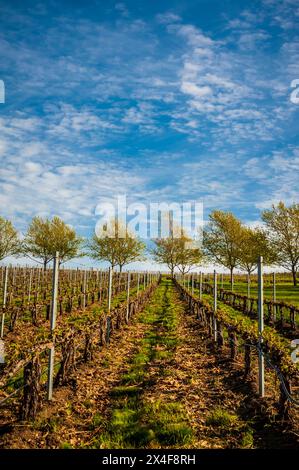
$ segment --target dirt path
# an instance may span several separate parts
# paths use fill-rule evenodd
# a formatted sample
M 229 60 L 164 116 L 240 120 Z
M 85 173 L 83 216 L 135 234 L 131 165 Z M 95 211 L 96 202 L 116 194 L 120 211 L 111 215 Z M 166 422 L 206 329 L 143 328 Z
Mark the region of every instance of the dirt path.
M 118 333 L 113 337 L 109 348 L 97 354 L 96 361 L 81 368 L 73 379 L 73 389 L 66 387 L 56 391 L 55 402 L 43 412 L 33 425 L 22 427 L 5 436 L 1 447 L 29 447 L 54 448 L 58 447 L 123 448 L 247 448 L 255 447 L 292 448 L 296 446 L 294 434 L 281 428 L 269 418 L 257 414 L 254 386 L 250 381 L 244 382 L 240 369 L 232 368 L 229 361 L 214 354 L 197 320 L 186 312 L 186 306 L 180 299 L 171 280 L 163 278 L 150 303 L 135 319 L 126 332 Z
M 290 433 L 282 433 L 282 429 L 256 412 L 256 402 L 253 383 L 243 381 L 242 373 L 229 365 L 230 361 L 214 355 L 210 350 L 210 346 L 195 319 L 186 313 L 186 306 L 181 301 L 171 281 L 164 279 L 151 302 L 140 317 L 140 322 L 149 325 L 139 343 L 137 353 L 131 358 L 126 372 L 111 393 L 111 404 L 112 408 L 109 420 L 100 426 L 92 442 L 92 447 L 105 448 L 160 448 L 174 447 L 187 448 L 210 448 L 295 447 L 295 436 Z

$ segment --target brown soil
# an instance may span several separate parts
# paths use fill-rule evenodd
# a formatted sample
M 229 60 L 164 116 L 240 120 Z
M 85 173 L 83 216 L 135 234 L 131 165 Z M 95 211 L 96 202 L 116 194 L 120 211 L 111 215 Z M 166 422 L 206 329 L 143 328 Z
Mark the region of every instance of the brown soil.
M 160 401 L 181 403 L 186 411 L 194 436 L 191 447 L 196 448 L 231 448 L 242 447 L 299 448 L 298 437 L 298 420 L 288 426 L 282 425 L 275 421 L 275 411 L 268 398 L 261 403 L 256 394 L 256 384 L 254 379 L 243 380 L 242 361 L 232 364 L 229 359 L 229 352 L 225 349 L 221 354 L 213 351 L 213 347 L 196 319 L 185 312 L 185 305 L 179 300 L 177 292 L 173 292 L 173 301 L 180 306 L 180 319 L 176 334 L 179 341 L 173 355 L 163 360 L 154 361 L 147 365 L 147 384 L 142 393 L 142 399 L 148 402 Z M 137 351 L 144 334 L 151 326 L 138 321 L 138 315 L 129 327 L 115 332 L 108 347 L 96 353 L 92 362 L 79 367 L 67 386 L 56 389 L 53 402 L 42 409 L 34 423 L 13 423 L 10 432 L 3 426 L 3 433 L 0 443 L 0 448 L 61 448 L 65 442 L 73 447 L 88 446 L 98 432 L 96 419 L 104 423 L 109 421 L 113 407 L 111 392 L 121 381 L 122 375 L 129 370 L 130 360 Z M 215 409 L 224 410 L 236 417 L 235 421 L 225 426 L 209 424 L 207 420 Z

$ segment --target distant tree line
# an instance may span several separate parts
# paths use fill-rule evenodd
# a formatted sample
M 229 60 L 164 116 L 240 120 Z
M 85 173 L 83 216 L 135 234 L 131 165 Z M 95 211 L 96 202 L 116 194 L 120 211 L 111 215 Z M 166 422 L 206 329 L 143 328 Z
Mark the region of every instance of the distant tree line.
M 143 261 L 148 256 L 156 262 L 167 266 L 173 276 L 176 269 L 184 275 L 197 266 L 201 266 L 206 263 L 213 263 L 227 268 L 230 272 L 231 285 L 233 286 L 233 277 L 235 269 L 241 269 L 249 275 L 256 269 L 259 256 L 263 256 L 266 265 L 280 266 L 292 273 L 294 287 L 297 285 L 297 274 L 299 266 L 299 204 L 286 205 L 282 202 L 263 211 L 261 216 L 263 225 L 257 228 L 248 227 L 230 212 L 215 210 L 209 216 L 209 220 L 202 233 L 203 244 L 197 246 L 186 232 L 174 226 L 168 237 L 152 240 L 154 248 L 146 249 L 146 245 L 117 220 L 111 220 L 103 233 L 86 240 L 76 234 L 75 230 L 58 217 L 49 218 L 34 217 L 31 222 L 22 241 L 17 231 L 10 221 L 0 217 L 0 260 L 10 256 L 26 256 L 42 264 L 45 270 L 58 250 L 60 256 L 60 264 L 80 256 L 89 256 L 96 260 L 108 262 L 113 269 L 117 268 L 121 271 L 124 266 L 135 261 Z
M 257 228 L 251 228 L 245 225 L 230 212 L 215 211 L 210 214 L 207 226 L 203 233 L 203 247 L 206 259 L 221 265 L 230 270 L 231 278 L 231 285 L 233 285 L 233 273 L 236 267 L 246 272 L 250 275 L 256 268 L 259 257 L 263 256 L 264 264 L 271 266 L 279 266 L 291 271 L 293 278 L 293 285 L 297 286 L 297 273 L 299 265 L 299 204 L 294 204 L 288 207 L 281 201 L 277 206 L 273 205 L 271 209 L 262 212 L 263 227 Z

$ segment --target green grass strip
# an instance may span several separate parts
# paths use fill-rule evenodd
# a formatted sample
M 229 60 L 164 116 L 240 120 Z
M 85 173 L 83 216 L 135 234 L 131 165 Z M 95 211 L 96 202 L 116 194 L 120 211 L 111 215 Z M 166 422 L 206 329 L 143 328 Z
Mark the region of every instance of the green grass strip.
M 146 400 L 145 394 L 146 390 L 156 386 L 159 382 L 159 378 L 168 373 L 167 368 L 167 362 L 171 359 L 178 344 L 177 330 L 179 315 L 183 308 L 178 302 L 171 280 L 163 278 L 150 303 L 144 310 L 140 317 L 140 322 L 148 326 L 144 335 L 139 344 L 138 350 L 132 359 L 128 370 L 123 376 L 118 386 L 114 388 L 111 395 L 114 405 L 110 421 L 104 424 L 100 423 L 99 432 L 92 445 L 93 448 L 134 448 L 157 447 L 174 447 L 191 444 L 193 433 L 184 408 L 180 403 L 161 399 L 157 399 L 153 402 Z M 150 365 L 155 365 L 155 374 L 150 371 Z

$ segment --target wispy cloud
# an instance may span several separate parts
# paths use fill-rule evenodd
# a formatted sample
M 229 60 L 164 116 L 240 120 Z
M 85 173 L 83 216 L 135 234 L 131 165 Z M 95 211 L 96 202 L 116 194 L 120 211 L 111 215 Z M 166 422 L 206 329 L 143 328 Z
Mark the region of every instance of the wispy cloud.
M 119 192 L 126 192 L 131 199 L 149 200 L 203 199 L 207 210 L 217 207 L 233 210 L 247 220 L 258 220 L 258 210 L 281 198 L 291 202 L 298 197 L 298 108 L 289 101 L 291 79 L 299 77 L 299 37 L 295 26 L 299 12 L 296 0 L 262 0 L 257 7 L 253 2 L 240 2 L 233 15 L 224 5 L 217 14 L 208 5 L 205 15 L 201 15 L 200 4 L 194 17 L 188 13 L 192 6 L 183 3 L 165 11 L 157 1 L 150 6 L 123 2 L 107 5 L 103 2 L 93 2 L 85 8 L 68 8 L 62 3 L 45 2 L 29 10 L 23 7 L 13 8 L 7 4 L 3 8 L 0 43 L 7 100 L 1 108 L 0 122 L 1 214 L 13 218 L 22 230 L 32 215 L 58 214 L 76 226 L 92 229 L 94 208 L 100 199 L 105 200 Z

